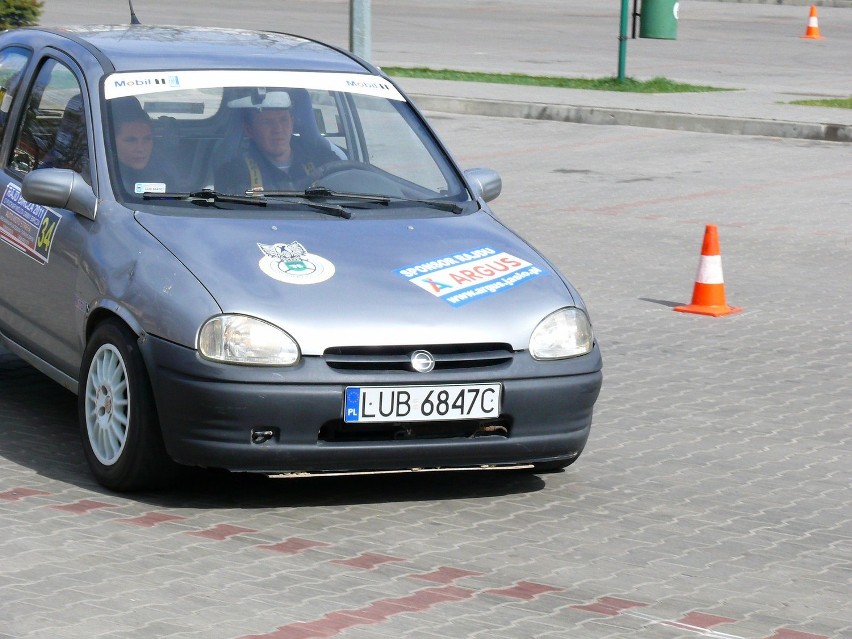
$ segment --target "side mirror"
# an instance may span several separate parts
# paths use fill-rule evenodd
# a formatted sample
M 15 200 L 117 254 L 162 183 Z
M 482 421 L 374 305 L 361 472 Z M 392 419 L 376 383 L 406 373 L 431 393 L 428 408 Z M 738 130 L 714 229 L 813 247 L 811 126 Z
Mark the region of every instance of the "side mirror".
M 22 195 L 26 200 L 32 203 L 50 207 L 68 209 L 91 220 L 95 219 L 98 201 L 90 185 L 85 182 L 81 175 L 69 169 L 46 168 L 34 170 L 26 175 L 23 180 L 21 189 Z
M 481 197 L 484 201 L 488 202 L 497 198 L 500 194 L 502 190 L 502 181 L 499 175 L 496 171 L 486 168 L 472 168 L 464 171 L 464 174 L 476 197 Z

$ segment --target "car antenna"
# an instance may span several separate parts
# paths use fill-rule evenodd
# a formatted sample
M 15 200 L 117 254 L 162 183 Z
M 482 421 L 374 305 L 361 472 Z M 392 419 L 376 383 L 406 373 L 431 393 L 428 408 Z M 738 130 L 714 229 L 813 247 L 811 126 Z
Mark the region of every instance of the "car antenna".
M 130 9 L 131 25 L 141 25 L 141 23 L 135 13 L 134 8 L 132 2 L 132 0 L 128 0 Z

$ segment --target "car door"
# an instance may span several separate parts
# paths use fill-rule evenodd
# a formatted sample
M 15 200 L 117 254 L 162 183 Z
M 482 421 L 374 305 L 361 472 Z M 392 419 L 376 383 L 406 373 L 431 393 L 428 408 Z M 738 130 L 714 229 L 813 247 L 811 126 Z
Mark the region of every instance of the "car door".
M 0 286 L 8 335 L 22 347 L 70 377 L 76 378 L 83 345 L 79 330 L 84 312 L 76 294 L 82 253 L 85 249 L 93 222 L 68 210 L 48 208 L 28 202 L 21 196 L 21 182 L 30 171 L 40 168 L 66 168 L 78 172 L 91 185 L 91 125 L 83 75 L 70 58 L 54 51 L 39 60 L 34 79 L 26 90 L 22 89 L 17 99 L 23 101 L 16 123 L 10 122 L 16 129 L 0 178 Z

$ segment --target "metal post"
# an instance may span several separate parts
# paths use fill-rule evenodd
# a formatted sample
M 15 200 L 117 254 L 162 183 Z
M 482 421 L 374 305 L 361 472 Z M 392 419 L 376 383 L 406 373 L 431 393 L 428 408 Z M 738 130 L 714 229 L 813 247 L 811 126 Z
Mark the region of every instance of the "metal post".
M 351 52 L 360 57 L 368 61 L 370 60 L 371 50 L 371 0 L 350 0 L 350 32 L 349 47 Z
M 637 19 L 641 16 L 641 12 L 638 11 L 638 4 L 639 0 L 633 0 L 632 20 L 631 33 L 631 38 L 636 40 L 637 34 Z
M 621 14 L 619 38 L 619 48 L 618 81 L 624 81 L 625 77 L 627 38 L 629 10 L 629 0 L 622 0 L 621 7 Z

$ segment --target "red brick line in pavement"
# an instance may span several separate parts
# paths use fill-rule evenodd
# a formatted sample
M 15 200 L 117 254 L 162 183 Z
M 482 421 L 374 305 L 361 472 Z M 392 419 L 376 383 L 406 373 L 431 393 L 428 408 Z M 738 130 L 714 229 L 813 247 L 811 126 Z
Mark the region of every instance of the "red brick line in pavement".
M 605 596 L 590 604 L 578 605 L 572 605 L 571 608 L 609 616 L 615 616 L 619 614 L 624 610 L 636 607 L 643 607 L 648 606 L 648 604 L 640 602 L 608 596 Z
M 560 592 L 565 590 L 563 588 L 525 581 L 520 581 L 510 588 L 486 590 L 486 593 L 525 600 L 531 600 L 542 594 L 549 592 Z
M 421 574 L 410 575 L 411 578 L 432 582 L 444 584 L 448 584 L 458 579 L 473 576 L 480 576 L 484 573 L 475 572 L 451 567 L 442 567 L 432 572 Z
M 24 498 L 34 496 L 43 496 L 52 494 L 47 492 L 28 488 L 21 487 L 19 488 L 14 488 L 0 493 L 0 500 L 7 501 L 17 501 Z
M 192 531 L 185 533 L 187 534 L 217 541 L 222 541 L 234 535 L 256 533 L 258 530 L 227 524 L 219 524 L 209 529 L 198 531 Z
M 380 623 L 397 614 L 423 612 L 439 604 L 472 598 L 480 592 L 522 600 L 531 600 L 548 592 L 564 592 L 564 588 L 522 580 L 507 588 L 479 591 L 452 585 L 458 579 L 482 575 L 482 573 L 444 566 L 428 573 L 407 575 L 411 578 L 436 583 L 444 586 L 423 589 L 402 597 L 379 600 L 360 609 L 333 611 L 316 620 L 285 625 L 268 634 L 251 636 L 243 639 L 301 639 L 333 637 L 354 626 Z M 622 614 L 633 608 L 646 607 L 651 604 L 612 596 L 602 596 L 592 603 L 569 605 L 571 609 L 612 617 Z M 658 623 L 700 633 L 721 624 L 736 623 L 735 619 L 693 610 L 678 620 L 656 620 Z M 407 561 L 406 559 L 378 553 L 366 552 L 347 560 L 332 560 L 337 564 L 363 570 L 371 570 L 385 563 Z M 313 548 L 332 545 L 325 542 L 294 537 L 275 544 L 259 545 L 255 547 L 283 554 L 297 554 Z M 222 542 L 235 535 L 259 532 L 253 529 L 227 524 L 219 524 L 208 529 L 188 532 L 186 534 Z M 112 521 L 143 527 L 152 527 L 166 522 L 184 520 L 181 516 L 153 511 L 143 515 L 131 518 L 119 518 Z M 49 505 L 56 510 L 81 515 L 103 508 L 119 507 L 115 504 L 85 499 L 62 505 Z M 52 493 L 18 486 L 0 493 L 0 501 L 14 502 L 31 497 L 52 495 Z M 781 627 L 765 639 L 831 639 L 826 636 Z
M 63 505 L 52 505 L 50 508 L 74 514 L 86 514 L 93 510 L 104 508 L 114 508 L 119 507 L 115 504 L 85 499 L 76 502 Z
M 372 569 L 383 563 L 398 562 L 402 562 L 406 561 L 405 559 L 387 555 L 367 552 L 360 555 L 354 558 L 346 560 L 333 560 L 333 563 L 367 570 Z
M 797 631 L 789 629 L 780 629 L 776 631 L 776 633 L 766 639 L 830 639 L 822 635 L 817 635 L 809 633 Z
M 697 629 L 706 630 L 722 624 L 733 623 L 737 621 L 736 619 L 699 612 L 691 612 L 680 619 L 672 622 L 666 622 L 667 625 L 687 629 Z
M 292 623 L 281 627 L 268 634 L 251 636 L 244 639 L 301 639 L 333 637 L 354 626 L 378 624 L 397 614 L 423 612 L 442 603 L 459 601 L 470 598 L 475 595 L 476 591 L 451 585 L 424 589 L 402 597 L 379 600 L 359 609 L 343 610 L 331 612 L 314 621 Z
M 115 519 L 114 522 L 144 527 L 153 527 L 162 523 L 173 521 L 179 521 L 187 519 L 181 516 L 158 512 L 150 512 L 141 516 L 130 518 Z
M 329 612 L 319 619 L 292 623 L 282 626 L 267 634 L 246 636 L 241 639 L 330 639 L 356 626 L 379 624 L 398 614 L 424 612 L 440 604 L 465 600 L 476 596 L 480 591 L 449 585 L 425 589 L 406 596 L 379 600 L 359 609 L 347 609 Z M 664 624 L 701 634 L 715 626 L 738 621 L 730 618 L 694 611 L 675 621 L 660 621 Z M 609 616 L 615 616 L 632 608 L 649 606 L 649 604 L 608 596 L 586 605 L 573 605 L 569 608 Z M 501 590 L 488 590 L 483 592 L 521 599 L 532 599 L 547 592 L 561 591 L 565 589 L 524 581 L 516 583 L 514 587 Z M 437 576 L 453 579 L 477 574 L 446 567 L 421 575 L 411 575 L 412 578 L 432 580 Z M 781 629 L 767 639 L 831 639 L 827 637 L 787 629 Z
M 293 537 L 281 542 L 269 545 L 261 545 L 257 546 L 258 549 L 267 550 L 283 554 L 287 554 L 291 555 L 300 553 L 312 548 L 329 546 L 331 544 L 323 542 L 295 537 Z

